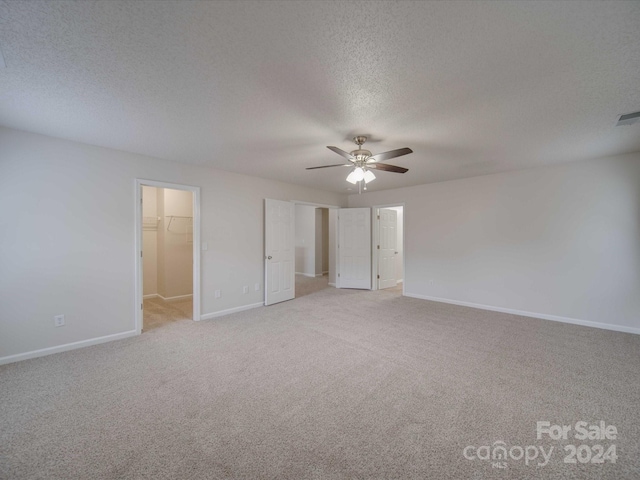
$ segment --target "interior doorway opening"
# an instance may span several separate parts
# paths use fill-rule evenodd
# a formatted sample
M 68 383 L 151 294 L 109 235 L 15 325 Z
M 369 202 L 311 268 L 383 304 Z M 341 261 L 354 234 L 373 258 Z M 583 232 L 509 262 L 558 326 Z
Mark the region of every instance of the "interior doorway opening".
M 143 229 L 143 332 L 180 321 L 193 319 L 193 194 L 189 191 L 142 185 Z
M 331 270 L 330 247 L 330 209 L 311 205 L 295 204 L 295 267 L 296 279 L 295 294 L 296 298 L 313 293 L 330 287 L 330 281 L 329 274 Z
M 136 298 L 139 309 L 136 315 L 136 329 L 141 333 L 177 322 L 189 320 L 199 320 L 200 311 L 199 270 L 199 188 L 152 181 L 136 180 L 136 222 L 137 226 L 136 247 L 137 266 Z

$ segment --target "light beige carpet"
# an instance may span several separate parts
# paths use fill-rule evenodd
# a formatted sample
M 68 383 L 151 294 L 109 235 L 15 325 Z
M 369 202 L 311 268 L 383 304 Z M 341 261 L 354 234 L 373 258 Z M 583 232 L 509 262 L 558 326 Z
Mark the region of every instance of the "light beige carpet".
M 612 332 L 401 297 L 397 293 L 339 290 L 327 288 L 291 301 L 208 321 L 173 323 L 137 337 L 0 367 L 0 477 L 8 479 L 185 479 L 208 478 L 281 479 L 552 479 L 640 479 L 640 336 Z M 617 440 L 536 439 L 536 422 L 545 420 L 555 424 L 596 423 L 603 421 L 618 428 Z M 517 447 L 555 448 L 546 466 L 509 458 L 504 464 L 476 459 L 500 440 L 518 457 Z M 617 462 L 564 464 L 564 445 L 617 445 Z
M 150 298 L 144 300 L 143 319 L 143 330 L 144 332 L 173 323 L 183 321 L 192 320 L 193 316 L 193 305 L 192 298 L 184 299 L 180 300 L 166 301 L 160 298 Z
M 324 275 L 319 277 L 307 277 L 300 274 L 296 274 L 295 279 L 295 297 L 298 298 L 314 293 L 318 292 L 327 288 L 335 288 L 328 285 L 328 275 Z

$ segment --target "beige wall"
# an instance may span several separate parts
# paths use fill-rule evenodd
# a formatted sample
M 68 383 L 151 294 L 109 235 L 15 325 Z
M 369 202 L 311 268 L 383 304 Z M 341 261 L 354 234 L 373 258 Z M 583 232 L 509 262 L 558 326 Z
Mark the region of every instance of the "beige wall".
M 161 219 L 160 227 L 163 233 L 162 242 L 158 244 L 158 259 L 163 265 L 162 273 L 163 277 L 161 283 L 162 287 L 157 293 L 166 299 L 193 294 L 193 195 L 190 191 L 162 188 L 161 190 L 164 215 Z
M 324 274 L 329 272 L 330 268 L 329 267 L 329 209 L 325 208 L 321 208 L 322 216 L 322 257 L 321 268 L 320 273 Z
M 328 253 L 329 269 L 328 282 L 332 285 L 336 284 L 337 261 L 336 257 L 337 253 L 337 225 L 338 209 L 328 209 Z
M 349 207 L 405 203 L 405 292 L 411 295 L 466 303 L 602 324 L 619 328 L 640 330 L 640 153 L 392 190 L 349 196 Z
M 322 215 L 323 209 L 320 208 L 316 208 L 315 213 L 315 237 L 314 274 L 317 276 L 322 275 L 323 257 L 324 249 L 323 242 L 324 238 L 323 233 L 323 219 Z
M 202 241 L 209 244 L 201 259 L 201 310 L 204 315 L 263 302 L 264 257 L 263 234 L 264 198 L 305 201 L 322 204 L 345 205 L 347 200 L 343 195 L 202 167 L 192 166 L 0 127 L 0 344 L 0 363 L 4 357 L 105 337 L 112 338 L 134 332 L 135 294 L 135 178 L 197 186 L 201 187 Z M 54 329 L 52 316 L 66 314 L 66 326 Z M 261 290 L 243 294 L 243 286 L 259 284 Z M 214 298 L 216 288 L 222 291 L 222 298 Z

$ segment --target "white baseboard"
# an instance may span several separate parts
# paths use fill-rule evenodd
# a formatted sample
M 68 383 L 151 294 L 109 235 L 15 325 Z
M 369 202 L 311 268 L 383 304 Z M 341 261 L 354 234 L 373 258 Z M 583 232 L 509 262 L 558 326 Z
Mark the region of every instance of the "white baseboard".
M 228 309 L 216 312 L 209 313 L 201 315 L 200 320 L 206 320 L 223 316 L 259 307 L 264 306 L 264 302 L 259 302 L 261 303 L 256 303 Z
M 578 325 L 633 334 L 640 334 L 640 328 L 629 327 L 620 325 L 608 324 L 566 317 L 518 310 L 500 307 L 486 305 L 469 302 L 433 297 L 405 292 L 403 296 L 426 300 L 463 306 L 517 315 Z
M 164 301 L 170 302 L 173 301 L 186 300 L 184 299 L 192 298 L 193 295 L 191 294 L 177 296 L 169 297 L 164 297 L 160 294 L 156 294 L 156 296 Z
M 143 295 L 143 299 L 159 298 L 160 296 L 156 293 L 152 294 Z
M 321 277 L 323 276 L 322 272 L 321 274 L 315 274 L 315 276 L 316 278 Z
M 0 365 L 6 364 L 28 359 L 40 357 L 62 352 L 99 344 L 122 339 L 138 335 L 139 333 L 135 330 L 124 332 L 90 339 L 66 344 L 32 351 L 3 357 L 0 357 Z
M 328 285 L 334 287 L 337 285 L 333 282 L 329 282 Z
M 300 272 L 295 272 L 296 275 L 301 275 L 306 277 L 315 278 L 316 276 L 315 274 L 311 274 Z
M 396 279 L 396 284 L 398 284 L 403 283 L 403 279 L 398 279 L 397 281 Z

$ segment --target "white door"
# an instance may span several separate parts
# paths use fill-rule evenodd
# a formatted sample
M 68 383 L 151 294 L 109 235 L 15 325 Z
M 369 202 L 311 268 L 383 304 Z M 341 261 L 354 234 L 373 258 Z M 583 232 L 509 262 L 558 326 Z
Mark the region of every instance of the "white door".
M 397 241 L 397 211 L 389 209 L 379 209 L 379 239 L 378 262 L 378 288 L 383 289 L 397 286 L 396 271 Z
M 339 273 L 338 284 L 339 288 L 371 289 L 371 212 L 369 208 L 347 208 L 338 210 L 338 218 L 339 240 L 338 245 Z
M 293 203 L 278 200 L 266 199 L 265 204 L 265 305 L 270 305 L 295 298 L 295 269 L 294 224 L 295 212 Z

